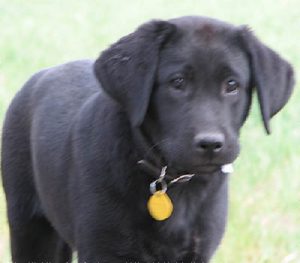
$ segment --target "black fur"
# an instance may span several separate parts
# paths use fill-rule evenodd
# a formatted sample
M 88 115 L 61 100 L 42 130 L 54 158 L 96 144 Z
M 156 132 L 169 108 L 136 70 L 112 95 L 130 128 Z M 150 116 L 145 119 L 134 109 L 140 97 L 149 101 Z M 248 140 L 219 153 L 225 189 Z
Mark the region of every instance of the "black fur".
M 253 76 L 253 82 L 256 87 L 264 124 L 267 133 L 271 132 L 269 125 L 269 119 L 273 116 L 285 105 L 291 94 L 294 84 L 293 71 L 288 62 L 283 60 L 272 50 L 263 44 L 245 27 L 242 31 L 241 37 L 248 55 Z
M 41 71 L 33 76 L 16 95 L 7 112 L 3 130 L 2 159 L 2 171 L 4 188 L 6 195 L 13 262 L 70 262 L 72 251 L 78 251 L 79 262 L 208 262 L 221 240 L 225 227 L 227 211 L 227 176 L 220 171 L 221 165 L 235 161 L 239 151 L 238 137 L 239 130 L 246 118 L 250 107 L 253 87 L 257 86 L 263 118 L 267 131 L 269 119 L 283 107 L 291 93 L 293 82 L 293 74 L 291 66 L 273 51 L 266 47 L 243 27 L 236 27 L 213 19 L 198 17 L 185 17 L 166 21 L 155 21 L 142 25 L 136 31 L 105 50 L 96 61 L 77 61 Z M 173 186 L 167 191 L 174 203 L 174 212 L 170 218 L 162 222 L 152 219 L 146 208 L 149 195 L 149 184 L 155 179 L 140 169 L 136 163 L 142 159 L 150 160 L 159 168 L 165 164 L 173 177 L 187 172 L 197 174 L 191 181 Z M 228 92 L 233 79 L 238 84 L 238 92 Z M 215 148 L 207 148 L 207 144 L 217 143 Z

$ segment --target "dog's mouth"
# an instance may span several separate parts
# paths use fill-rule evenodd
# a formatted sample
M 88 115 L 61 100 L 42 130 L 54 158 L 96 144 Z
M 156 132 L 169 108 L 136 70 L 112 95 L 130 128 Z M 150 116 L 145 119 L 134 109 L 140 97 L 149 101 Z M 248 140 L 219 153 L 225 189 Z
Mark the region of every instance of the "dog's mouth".
M 219 172 L 231 173 L 232 167 L 229 172 L 225 169 L 224 171 L 222 166 L 226 165 L 225 160 L 218 162 L 216 158 L 211 157 L 207 158 L 201 162 L 198 160 L 190 161 L 184 160 L 187 158 L 165 158 L 170 155 L 167 153 L 170 151 L 163 150 L 164 148 L 160 146 L 162 145 L 157 143 L 150 147 L 151 143 L 149 143 L 150 140 L 140 130 L 135 130 L 135 134 L 138 141 L 141 149 L 147 153 L 142 157 L 146 158 L 139 161 L 138 160 L 138 164 L 142 170 L 154 177 L 159 177 L 161 174 L 164 168 L 166 168 L 166 177 L 171 180 L 187 175 L 197 176 L 215 174 L 213 173 Z
M 203 165 L 189 168 L 190 169 L 178 168 L 176 166 L 172 166 L 168 167 L 168 174 L 173 177 L 179 176 L 185 174 L 193 174 L 198 175 L 210 173 L 214 173 L 221 170 L 222 164 L 205 164 L 207 165 Z
M 233 168 L 231 163 L 229 164 L 207 164 L 194 167 L 190 168 L 192 169 L 187 169 L 177 168 L 174 166 L 166 166 L 158 167 L 145 160 L 141 160 L 137 163 L 143 168 L 143 170 L 147 172 L 155 177 L 159 177 L 159 176 L 165 168 L 165 177 L 170 180 L 172 180 L 181 177 L 186 177 L 191 178 L 195 176 L 203 176 L 216 173 L 217 172 L 221 172 L 227 174 L 227 173 L 231 173 L 233 172 Z

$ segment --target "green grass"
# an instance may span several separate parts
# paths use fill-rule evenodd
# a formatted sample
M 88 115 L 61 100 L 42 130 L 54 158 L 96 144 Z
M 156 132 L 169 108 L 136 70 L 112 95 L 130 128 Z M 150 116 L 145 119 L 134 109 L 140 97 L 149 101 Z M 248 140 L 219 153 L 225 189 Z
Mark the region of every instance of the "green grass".
M 3 120 L 5 111 L 12 97 L 30 75 L 39 69 L 79 58 L 96 57 L 99 52 L 122 36 L 130 32 L 141 23 L 153 18 L 168 18 L 191 14 L 211 16 L 237 24 L 248 24 L 264 42 L 280 53 L 294 65 L 298 79 L 300 64 L 300 48 L 299 40 L 300 18 L 299 12 L 300 4 L 299 0 L 280 0 L 276 1 L 266 0 L 257 1 L 217 0 L 150 0 L 141 1 L 93 0 L 89 1 L 53 0 L 49 1 L 35 0 L 0 0 L 0 120 Z M 231 179 L 230 188 L 230 211 L 227 232 L 213 263 L 247 263 L 300 262 L 300 146 L 300 124 L 299 120 L 300 104 L 300 93 L 297 89 L 288 105 L 272 122 L 273 136 L 266 137 L 263 130 L 257 104 L 255 102 L 250 118 L 243 129 L 241 138 L 242 152 L 235 165 L 235 172 Z M 8 229 L 6 224 L 4 195 L 0 190 L 0 258 L 4 263 L 9 261 Z

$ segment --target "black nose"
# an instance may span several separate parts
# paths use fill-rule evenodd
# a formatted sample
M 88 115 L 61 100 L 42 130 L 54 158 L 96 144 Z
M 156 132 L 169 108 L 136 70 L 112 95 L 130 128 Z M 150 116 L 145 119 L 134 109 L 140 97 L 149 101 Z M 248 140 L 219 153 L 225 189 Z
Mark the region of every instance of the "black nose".
M 222 148 L 224 144 L 224 135 L 220 133 L 211 134 L 213 133 L 206 134 L 202 134 L 200 133 L 196 135 L 194 139 L 194 144 L 197 150 L 197 151 L 206 152 L 215 153 L 219 152 Z

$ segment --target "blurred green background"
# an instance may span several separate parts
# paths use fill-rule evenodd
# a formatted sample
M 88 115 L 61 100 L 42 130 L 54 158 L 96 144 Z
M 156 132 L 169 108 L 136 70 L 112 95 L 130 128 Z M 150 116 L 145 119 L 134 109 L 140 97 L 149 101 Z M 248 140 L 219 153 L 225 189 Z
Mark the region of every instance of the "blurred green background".
M 71 60 L 90 57 L 94 58 L 104 49 L 119 38 L 134 30 L 140 24 L 150 19 L 157 18 L 166 19 L 190 14 L 210 16 L 236 24 L 248 24 L 261 40 L 281 54 L 292 63 L 299 79 L 300 59 L 300 0 L 263 0 L 259 1 L 217 0 L 135 0 L 120 1 L 114 0 L 88 0 L 84 1 L 60 0 L 0 0 L 0 120 L 2 124 L 6 109 L 11 99 L 29 76 L 39 69 L 59 64 Z M 298 85 L 288 105 L 271 123 L 273 134 L 267 137 L 264 132 L 256 101 L 252 109 L 251 115 L 244 128 L 241 135 L 242 152 L 235 164 L 235 172 L 231 179 L 230 188 L 230 208 L 229 221 L 225 237 L 213 261 L 214 263 L 273 262 L 289 263 L 300 262 L 300 134 L 300 94 Z M 0 186 L 0 262 L 9 262 L 9 244 L 4 195 Z

